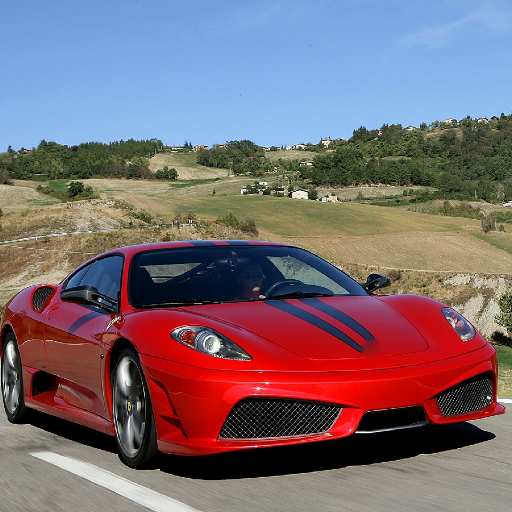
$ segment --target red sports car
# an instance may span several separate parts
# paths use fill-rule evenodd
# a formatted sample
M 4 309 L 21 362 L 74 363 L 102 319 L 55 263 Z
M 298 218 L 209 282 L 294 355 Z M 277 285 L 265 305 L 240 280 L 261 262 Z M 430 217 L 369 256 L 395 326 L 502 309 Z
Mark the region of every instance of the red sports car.
M 316 255 L 290 245 L 253 241 L 186 241 L 134 246 L 113 250 L 92 259 L 70 274 L 59 286 L 41 285 L 24 289 L 7 304 L 1 328 L 1 374 L 3 403 L 9 422 L 21 422 L 31 408 L 116 436 L 121 459 L 131 467 L 141 467 L 153 461 L 159 452 L 188 455 L 209 454 L 241 449 L 312 442 L 363 433 L 472 420 L 505 412 L 496 399 L 496 356 L 493 347 L 456 311 L 426 297 L 406 295 L 383 296 L 372 293 L 389 282 L 385 277 L 372 273 L 362 285 Z

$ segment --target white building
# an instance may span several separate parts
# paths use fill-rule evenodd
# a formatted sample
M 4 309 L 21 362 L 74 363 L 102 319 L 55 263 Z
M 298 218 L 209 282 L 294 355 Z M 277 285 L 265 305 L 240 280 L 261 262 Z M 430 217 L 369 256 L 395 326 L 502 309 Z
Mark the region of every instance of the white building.
M 305 199 L 307 200 L 309 198 L 308 191 L 303 189 L 297 189 L 290 194 L 291 198 L 296 199 Z

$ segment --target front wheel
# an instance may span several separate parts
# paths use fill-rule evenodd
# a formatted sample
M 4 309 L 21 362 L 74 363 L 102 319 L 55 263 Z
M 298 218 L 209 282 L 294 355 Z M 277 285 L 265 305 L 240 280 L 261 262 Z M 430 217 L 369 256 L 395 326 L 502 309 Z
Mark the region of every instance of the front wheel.
M 131 349 L 124 349 L 120 354 L 112 373 L 112 381 L 113 419 L 117 444 L 121 460 L 127 465 L 133 468 L 140 468 L 148 466 L 155 461 L 158 453 L 156 433 L 151 403 L 144 375 L 136 352 Z
M 17 342 L 15 335 L 11 332 L 6 336 L 3 348 L 3 353 L 1 361 L 1 382 L 3 402 L 4 408 L 9 422 L 14 423 L 21 423 L 26 417 L 28 412 L 24 400 L 24 394 L 22 370 L 22 365 Z

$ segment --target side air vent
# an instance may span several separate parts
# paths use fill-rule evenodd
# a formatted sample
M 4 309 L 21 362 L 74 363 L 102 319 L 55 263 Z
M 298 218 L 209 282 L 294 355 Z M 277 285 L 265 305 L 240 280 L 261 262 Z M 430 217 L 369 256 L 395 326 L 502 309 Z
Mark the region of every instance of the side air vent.
M 45 303 L 50 296 L 52 296 L 55 291 L 54 287 L 48 286 L 41 286 L 34 291 L 32 298 L 32 306 L 35 311 L 41 311 L 43 308 Z

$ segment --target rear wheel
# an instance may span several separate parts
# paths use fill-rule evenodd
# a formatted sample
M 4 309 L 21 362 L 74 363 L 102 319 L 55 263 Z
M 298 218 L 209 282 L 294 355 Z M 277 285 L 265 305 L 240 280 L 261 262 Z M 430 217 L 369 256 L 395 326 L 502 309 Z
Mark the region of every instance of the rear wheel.
M 15 335 L 11 332 L 6 336 L 3 348 L 3 353 L 1 361 L 1 382 L 3 402 L 4 407 L 8 420 L 12 423 L 21 423 L 27 415 L 27 409 L 25 405 L 24 398 L 22 371 L 22 366 L 17 341 Z
M 121 460 L 130 467 L 137 468 L 145 467 L 154 462 L 158 454 L 156 434 L 152 408 L 147 386 L 137 353 L 132 349 L 124 349 L 120 354 L 112 374 L 112 381 L 113 419 L 117 444 Z

